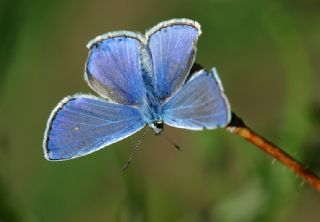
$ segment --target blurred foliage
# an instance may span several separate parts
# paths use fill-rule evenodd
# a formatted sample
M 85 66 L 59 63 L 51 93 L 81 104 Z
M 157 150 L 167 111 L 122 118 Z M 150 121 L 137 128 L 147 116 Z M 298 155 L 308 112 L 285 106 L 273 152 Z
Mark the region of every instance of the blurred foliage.
M 153 222 L 174 221 L 189 222 L 200 221 L 241 222 L 256 221 L 263 222 L 306 221 L 315 222 L 319 220 L 320 195 L 307 186 L 300 186 L 301 181 L 293 173 L 246 142 L 227 133 L 223 130 L 192 132 L 166 127 L 166 134 L 184 149 L 183 153 L 177 152 L 168 141 L 161 137 L 148 136 L 127 172 L 123 173 L 121 169 L 139 134 L 86 157 L 65 162 L 50 163 L 43 159 L 42 138 L 49 113 L 62 97 L 79 92 L 92 92 L 83 80 L 82 75 L 87 54 L 86 43 L 96 35 L 119 29 L 142 31 L 163 20 L 182 17 L 190 18 L 200 22 L 203 32 L 198 45 L 197 62 L 207 68 L 217 67 L 233 109 L 254 129 L 298 158 L 320 173 L 319 149 L 320 89 L 317 85 L 320 81 L 320 3 L 316 0 L 260 0 L 212 0 L 194 1 L 188 0 L 164 1 L 95 0 L 89 1 L 81 0 L 75 1 L 5 0 L 0 2 L 0 100 L 0 222 L 80 221 L 148 221 Z
M 0 41 L 1 42 L 0 47 L 0 67 L 2 68 L 2 72 L 0 74 L 0 90 L 3 89 L 2 83 L 3 85 L 5 81 L 4 78 L 8 68 L 10 65 L 11 59 L 14 55 L 15 50 L 16 40 L 18 36 L 18 32 L 20 27 L 20 14 L 19 7 L 20 5 L 18 0 L 14 0 L 12 1 L 5 1 L 0 3 L 0 26 L 1 30 Z M 0 95 L 2 95 L 2 91 L 0 91 Z
M 8 199 L 10 198 L 6 196 L 8 195 L 7 194 L 6 189 L 5 189 L 3 184 L 1 182 L 0 184 L 0 197 L 1 195 L 0 204 L 0 221 L 5 221 L 16 222 L 21 221 L 21 218 L 19 216 L 18 210 L 15 209 L 14 204 L 15 203 L 8 203 L 13 201 Z

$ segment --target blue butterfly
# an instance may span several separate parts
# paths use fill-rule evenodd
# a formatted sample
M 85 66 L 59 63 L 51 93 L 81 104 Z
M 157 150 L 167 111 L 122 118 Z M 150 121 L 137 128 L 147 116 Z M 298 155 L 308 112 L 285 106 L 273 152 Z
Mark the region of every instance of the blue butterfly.
M 49 117 L 43 143 L 45 158 L 49 160 L 67 160 L 86 155 L 123 139 L 139 131 L 146 125 L 152 128 L 157 136 L 162 133 L 164 123 L 174 127 L 194 130 L 213 129 L 219 127 L 224 127 L 230 122 L 231 116 L 230 106 L 223 90 L 221 82 L 215 69 L 208 72 L 202 69 L 194 72 L 192 70 L 195 58 L 197 40 L 201 33 L 200 25 L 196 22 L 188 19 L 174 19 L 162 22 L 147 31 L 145 35 L 128 31 L 110 32 L 99 36 L 88 43 L 89 53 L 85 68 L 84 78 L 90 87 L 103 98 L 82 94 L 78 94 L 64 98 L 54 109 Z

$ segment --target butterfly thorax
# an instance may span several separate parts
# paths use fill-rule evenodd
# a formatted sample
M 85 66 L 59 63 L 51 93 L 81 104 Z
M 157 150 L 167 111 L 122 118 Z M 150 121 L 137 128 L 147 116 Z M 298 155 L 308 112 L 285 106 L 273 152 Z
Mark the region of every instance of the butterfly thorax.
M 156 135 L 160 135 L 162 133 L 163 129 L 163 121 L 161 105 L 160 101 L 158 100 L 153 91 L 149 90 L 146 90 L 145 98 L 141 108 L 143 117 L 148 126 L 153 129 Z

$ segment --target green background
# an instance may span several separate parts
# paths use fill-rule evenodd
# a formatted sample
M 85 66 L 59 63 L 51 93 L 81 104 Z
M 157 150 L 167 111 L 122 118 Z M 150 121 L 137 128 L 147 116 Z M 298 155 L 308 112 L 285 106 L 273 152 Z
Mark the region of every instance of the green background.
M 142 132 L 127 139 L 86 157 L 64 162 L 48 162 L 43 158 L 42 141 L 47 119 L 52 109 L 63 97 L 77 92 L 94 93 L 83 80 L 84 65 L 87 55 L 86 43 L 95 36 L 109 31 L 122 30 L 144 31 L 163 20 L 185 17 L 198 21 L 202 26 L 203 33 L 198 44 L 197 61 L 209 70 L 213 65 L 217 68 L 232 107 L 252 128 L 280 146 L 320 174 L 320 2 L 315 0 L 302 1 L 250 0 L 161 1 L 139 0 L 44 1 L 36 0 L 1 0 L 0 6 L 0 222 L 28 222 L 111 221 L 190 222 L 201 221 L 234 222 L 266 221 L 315 222 L 320 220 L 320 194 L 305 184 L 289 170 L 250 144 L 222 129 L 211 131 L 194 132 L 166 127 L 166 134 L 184 149 L 180 153 L 163 137 L 156 137 L 149 133 L 126 173 L 120 170 Z

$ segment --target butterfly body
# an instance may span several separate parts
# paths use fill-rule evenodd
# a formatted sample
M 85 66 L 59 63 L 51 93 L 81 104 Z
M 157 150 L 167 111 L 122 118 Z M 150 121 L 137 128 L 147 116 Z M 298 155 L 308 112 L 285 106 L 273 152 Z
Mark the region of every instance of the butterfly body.
M 64 98 L 52 112 L 48 121 L 43 144 L 46 160 L 66 160 L 86 155 L 123 139 L 140 130 L 146 125 L 152 128 L 157 136 L 163 132 L 164 123 L 171 126 L 192 130 L 212 129 L 225 126 L 229 123 L 231 116 L 230 106 L 224 93 L 222 85 L 215 69 L 208 72 L 202 69 L 190 74 L 195 58 L 197 39 L 201 33 L 200 26 L 197 22 L 187 19 L 175 19 L 160 23 L 151 29 L 144 35 L 137 33 L 125 31 L 108 33 L 97 37 L 88 43 L 89 54 L 85 68 L 85 79 L 90 87 L 103 98 L 81 94 Z
M 153 91 L 148 91 L 146 94 L 143 102 L 139 108 L 140 111 L 141 109 L 141 114 L 145 122 L 149 127 L 153 129 L 156 135 L 160 135 L 163 129 L 163 113 L 162 106 L 159 100 L 155 96 Z

